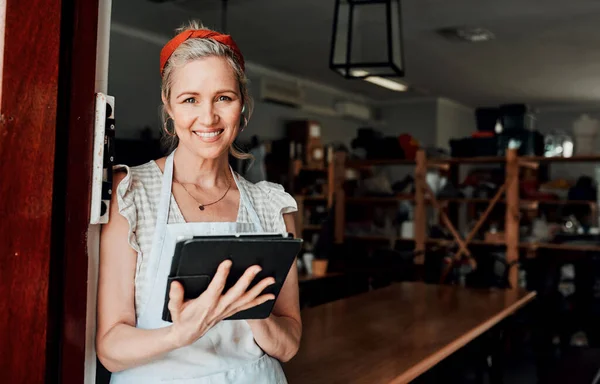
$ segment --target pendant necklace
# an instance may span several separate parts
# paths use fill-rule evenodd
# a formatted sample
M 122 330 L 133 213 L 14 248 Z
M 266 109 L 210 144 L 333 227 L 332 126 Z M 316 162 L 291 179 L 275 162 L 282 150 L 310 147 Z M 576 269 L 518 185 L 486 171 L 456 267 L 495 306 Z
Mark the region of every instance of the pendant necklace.
M 180 182 L 176 179 L 173 180 L 178 184 L 181 185 L 188 195 L 194 199 L 199 205 L 199 210 L 204 211 L 206 206 L 207 207 L 217 203 L 223 199 L 226 195 L 230 189 L 231 185 L 229 178 L 228 179 L 228 185 L 226 190 L 222 196 L 218 199 L 215 201 L 206 204 L 202 203 L 191 194 L 185 186 L 185 185 Z

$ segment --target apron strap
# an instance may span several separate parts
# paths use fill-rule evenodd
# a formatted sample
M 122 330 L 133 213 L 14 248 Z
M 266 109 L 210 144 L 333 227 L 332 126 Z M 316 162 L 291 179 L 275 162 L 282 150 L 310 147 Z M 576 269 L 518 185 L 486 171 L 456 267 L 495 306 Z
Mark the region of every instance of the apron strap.
M 165 164 L 162 181 L 162 185 L 161 192 L 157 214 L 157 226 L 163 224 L 167 224 L 168 220 L 172 189 L 173 169 L 173 159 L 175 151 L 173 151 L 167 158 Z
M 157 214 L 156 224 L 152 241 L 152 246 L 147 268 L 148 274 L 150 281 L 155 282 L 158 271 L 161 253 L 166 236 L 171 194 L 173 171 L 173 162 L 174 150 L 166 159 L 162 180 L 162 185 Z M 142 303 L 142 312 L 144 314 L 147 303 Z
M 246 188 L 239 181 L 237 177 L 235 172 L 230 168 L 231 172 L 234 180 L 238 188 L 240 195 L 240 205 L 244 204 L 243 205 L 246 209 L 250 218 L 250 220 L 254 226 L 256 232 L 265 232 L 262 226 L 258 215 L 248 196 Z

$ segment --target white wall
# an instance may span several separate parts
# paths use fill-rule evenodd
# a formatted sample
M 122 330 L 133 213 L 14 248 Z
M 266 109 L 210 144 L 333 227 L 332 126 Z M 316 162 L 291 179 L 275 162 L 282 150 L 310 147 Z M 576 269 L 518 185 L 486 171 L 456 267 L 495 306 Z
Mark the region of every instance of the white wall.
M 442 148 L 450 150 L 449 140 L 459 138 L 471 136 L 472 133 L 476 131 L 476 122 L 474 113 L 474 109 L 445 98 L 440 98 L 437 102 L 436 131 L 436 146 Z
M 382 109 L 382 114 L 387 124 L 380 129 L 388 134 L 395 134 L 406 132 L 411 134 L 425 147 L 437 147 L 449 149 L 448 140 L 469 136 L 477 129 L 474 114 L 474 109 L 445 98 L 413 99 L 387 106 Z
M 408 133 L 414 136 L 420 142 L 422 146 L 430 146 L 435 145 L 436 139 L 437 109 L 437 102 L 435 98 L 429 99 L 421 99 L 405 101 L 391 105 L 387 105 L 381 109 L 382 117 L 386 122 L 385 126 L 381 127 L 381 131 L 388 135 L 397 135 L 400 133 Z
M 277 139 L 285 136 L 285 122 L 290 120 L 311 119 L 318 121 L 322 128 L 321 132 L 322 136 L 322 140 L 324 144 L 335 143 L 342 143 L 347 146 L 355 135 L 356 129 L 366 124 L 348 119 L 314 114 L 300 109 L 261 101 L 259 97 L 259 92 L 261 76 L 253 73 L 249 70 L 250 92 L 255 100 L 255 108 L 248 127 L 240 136 L 240 140 L 246 140 L 251 136 L 256 134 L 262 139 Z M 325 105 L 330 105 L 335 101 L 336 96 L 315 90 L 310 93 Z M 316 103 L 312 99 L 310 103 Z

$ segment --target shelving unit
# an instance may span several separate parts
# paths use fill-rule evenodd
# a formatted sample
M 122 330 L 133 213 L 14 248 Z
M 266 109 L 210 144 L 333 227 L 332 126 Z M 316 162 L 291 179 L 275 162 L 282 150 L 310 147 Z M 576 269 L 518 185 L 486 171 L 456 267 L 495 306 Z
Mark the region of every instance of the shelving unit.
M 415 201 L 416 197 L 414 195 L 402 194 L 403 195 L 391 196 L 383 196 L 379 197 L 375 196 L 369 197 L 352 197 L 346 198 L 346 204 L 369 204 L 396 203 L 399 201 Z M 540 199 L 534 200 L 528 199 L 520 200 L 520 209 L 538 209 L 539 205 L 581 205 L 598 206 L 597 202 L 593 201 L 588 201 Z M 439 198 L 437 201 L 441 204 L 455 203 L 476 204 L 488 203 L 493 199 L 487 198 Z M 497 204 L 506 204 L 506 200 L 502 199 L 497 202 Z M 430 205 L 431 200 L 426 197 L 425 202 Z
M 541 206 L 589 205 L 597 213 L 598 205 L 596 201 L 572 201 L 545 199 L 520 199 L 519 188 L 519 173 L 521 168 L 538 169 L 540 164 L 557 163 L 600 162 L 600 156 L 576 156 L 568 158 L 552 158 L 532 156 L 518 156 L 516 150 L 509 149 L 504 157 L 452 158 L 446 159 L 426 159 L 424 151 L 419 151 L 415 160 L 353 160 L 345 163 L 344 167 L 362 170 L 377 166 L 393 166 L 401 165 L 414 166 L 416 194 L 410 195 L 336 198 L 336 241 L 353 240 L 376 242 L 388 242 L 393 245 L 396 241 L 413 242 L 417 254 L 433 245 L 452 247 L 458 246 L 458 251 L 454 254 L 453 261 L 457 262 L 464 256 L 471 258 L 470 245 L 482 246 L 503 247 L 506 253 L 507 265 L 517 265 L 521 251 L 527 252 L 527 256 L 534 257 L 538 250 L 550 250 L 568 252 L 600 252 L 600 246 L 588 245 L 519 242 L 519 227 L 522 210 L 537 210 Z M 448 170 L 452 167 L 455 169 L 462 164 L 504 164 L 505 172 L 505 182 L 493 198 L 444 198 L 437 199 L 426 183 L 425 178 L 428 168 L 435 168 Z M 414 239 L 404 239 L 394 236 L 373 234 L 369 235 L 345 235 L 344 211 L 354 205 L 387 204 L 395 204 L 401 201 L 410 201 L 414 203 Z M 454 223 L 445 211 L 448 206 L 458 204 L 487 204 L 487 208 L 466 238 L 461 237 Z M 502 205 L 506 211 L 504 221 L 504 241 L 487 241 L 474 238 L 494 206 Z M 427 238 L 426 210 L 428 206 L 434 206 L 439 211 L 441 222 L 453 233 L 454 240 Z M 517 268 L 512 268 L 509 272 L 509 282 L 512 287 L 517 287 Z M 344 196 L 343 186 L 340 182 L 336 187 L 336 196 Z M 423 257 L 416 256 L 415 263 L 420 264 L 424 262 Z
M 310 172 L 319 172 L 327 175 L 326 193 L 321 195 L 310 195 L 298 193 L 294 193 L 294 197 L 298 205 L 298 213 L 296 216 L 296 231 L 303 236 L 308 232 L 315 232 L 321 230 L 322 226 L 319 224 L 307 224 L 304 215 L 305 204 L 325 203 L 328 209 L 333 208 L 334 195 L 338 189 L 335 184 L 343 179 L 343 173 L 340 178 L 339 172 L 344 170 L 339 164 L 343 165 L 345 157 L 339 157 L 344 155 L 336 152 L 328 156 L 330 160 L 325 166 L 321 167 L 307 166 L 303 165 L 301 160 L 294 160 L 290 163 L 289 176 L 290 184 L 289 189 L 295 191 L 295 181 L 301 171 Z

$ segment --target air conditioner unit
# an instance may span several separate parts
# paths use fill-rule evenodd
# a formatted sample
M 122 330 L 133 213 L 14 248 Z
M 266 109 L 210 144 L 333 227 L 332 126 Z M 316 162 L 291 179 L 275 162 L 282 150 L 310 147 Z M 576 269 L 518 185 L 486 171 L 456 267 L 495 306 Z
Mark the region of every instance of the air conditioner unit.
M 295 107 L 299 107 L 303 101 L 304 94 L 302 89 L 297 81 L 294 81 L 272 78 L 265 77 L 261 79 L 261 88 L 260 96 L 261 100 Z
M 340 115 L 344 117 L 348 117 L 357 119 L 362 120 L 373 120 L 374 114 L 371 108 L 365 105 L 354 102 L 346 101 L 335 102 L 335 109 L 338 113 Z

